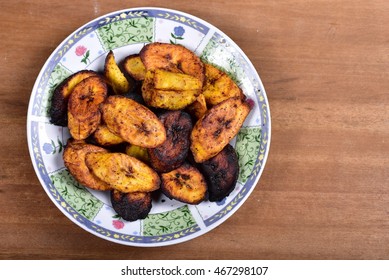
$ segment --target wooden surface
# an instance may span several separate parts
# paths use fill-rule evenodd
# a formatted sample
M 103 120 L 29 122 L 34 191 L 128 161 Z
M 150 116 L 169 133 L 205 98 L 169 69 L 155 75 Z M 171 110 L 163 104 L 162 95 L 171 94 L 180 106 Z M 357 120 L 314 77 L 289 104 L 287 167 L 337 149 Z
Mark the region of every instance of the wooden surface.
M 1 1 L 0 86 L 0 259 L 389 259 L 389 15 L 389 2 L 385 0 L 359 1 L 220 1 L 104 1 L 98 0 L 70 1 Z M 254 64 L 265 86 L 270 104 L 272 123 L 272 136 L 270 154 L 263 174 L 253 193 L 239 210 L 223 224 L 205 235 L 181 244 L 160 248 L 135 248 L 112 243 L 99 238 L 85 231 L 66 218 L 49 199 L 35 175 L 27 148 L 26 117 L 30 94 L 37 75 L 51 52 L 73 31 L 90 20 L 109 12 L 139 6 L 153 6 L 177 9 L 197 16 L 220 28 L 240 46 Z

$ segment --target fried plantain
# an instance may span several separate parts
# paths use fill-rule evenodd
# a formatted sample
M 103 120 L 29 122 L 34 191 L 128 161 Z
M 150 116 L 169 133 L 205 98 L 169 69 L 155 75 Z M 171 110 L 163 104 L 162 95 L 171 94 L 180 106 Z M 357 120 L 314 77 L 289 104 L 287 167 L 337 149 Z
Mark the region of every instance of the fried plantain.
M 90 144 L 85 143 L 85 141 L 79 140 L 69 139 L 63 153 L 63 158 L 65 166 L 68 170 L 71 175 L 82 185 L 91 189 L 103 191 L 112 189 L 110 185 L 109 185 L 92 174 L 86 165 L 85 160 L 86 154 L 93 152 L 107 152 L 107 150 L 101 147 Z
M 143 81 L 145 77 L 146 71 L 146 69 L 139 55 L 137 54 L 127 56 L 123 61 L 122 66 L 123 71 L 129 76 L 133 78 L 134 80 L 139 81 Z
M 101 117 L 99 109 L 100 104 L 103 103 L 107 95 L 107 86 L 102 77 L 96 76 L 91 76 L 78 83 L 74 88 L 69 98 L 68 105 L 68 126 L 70 133 L 73 138 L 78 140 L 85 139 L 95 131 L 100 123 Z
M 208 188 L 208 197 L 209 201 L 221 201 L 226 197 L 234 190 L 239 174 L 239 170 L 238 157 L 234 148 L 229 143 L 224 149 L 215 156 L 204 162 L 200 164 L 200 169 L 205 178 L 207 182 Z
M 239 97 L 232 97 L 210 108 L 202 118 L 197 121 L 191 133 L 191 146 L 190 148 L 193 154 L 195 161 L 199 163 L 211 158 L 220 152 L 236 135 L 239 131 L 243 123 L 250 111 L 250 107 L 247 103 L 242 101 Z
M 75 86 L 84 79 L 88 77 L 98 75 L 97 73 L 91 70 L 81 70 L 71 75 L 60 83 L 55 89 L 52 96 L 51 101 L 51 106 L 49 110 L 50 122 L 55 125 L 66 127 L 68 123 L 67 109 L 68 107 L 68 99 Z
M 110 51 L 109 51 L 106 57 L 104 67 L 104 75 L 109 82 L 109 83 L 112 87 L 115 94 L 123 94 L 129 91 L 129 90 L 131 86 L 129 82 L 121 70 L 116 62 L 114 54 L 112 50 Z
M 132 144 L 128 144 L 125 148 L 125 153 L 130 156 L 134 157 L 146 163 L 149 163 L 150 159 L 148 153 L 148 149 L 143 147 L 137 146 Z
M 181 45 L 177 45 L 165 43 L 155 42 L 144 46 L 140 52 L 139 55 L 147 71 L 148 70 L 164 69 L 171 72 L 184 73 L 190 75 L 199 79 L 203 84 L 205 77 L 205 73 L 204 66 L 202 62 L 199 57 L 190 50 L 185 47 Z
M 164 109 L 171 110 L 180 110 L 184 108 L 195 101 L 200 92 L 198 89 L 192 90 L 161 90 L 155 89 L 154 84 L 154 72 L 148 71 L 142 86 L 142 95 L 144 100 L 147 105 L 151 107 Z
M 97 128 L 92 135 L 93 139 L 98 145 L 105 146 L 111 146 L 120 144 L 124 142 L 125 142 L 121 137 L 111 132 L 105 124 L 100 124 Z
M 185 203 L 192 204 L 198 204 L 204 200 L 205 200 L 207 192 L 207 185 L 205 180 L 203 176 L 198 169 L 188 163 L 184 163 L 179 167 L 167 173 L 161 174 L 161 178 L 162 182 L 161 187 L 162 192 L 168 197 Z
M 202 89 L 202 82 L 197 78 L 187 74 L 170 72 L 162 69 L 155 69 L 153 78 L 154 88 L 160 90 L 172 90 L 177 91 L 194 90 L 198 90 Z
M 101 107 L 102 117 L 109 130 L 123 139 L 127 142 L 141 147 L 152 148 L 162 144 L 166 139 L 166 132 L 163 125 L 155 114 L 151 110 L 131 99 L 121 96 L 115 95 L 113 96 L 109 96 Z
M 177 168 L 185 161 L 189 150 L 190 142 L 189 138 L 192 128 L 192 123 L 190 115 L 188 113 L 181 111 L 168 111 L 160 116 L 159 118 L 163 124 L 166 130 L 166 141 L 157 147 L 148 150 L 151 166 L 158 172 L 165 173 Z
M 213 106 L 231 97 L 238 97 L 244 100 L 245 98 L 243 92 L 229 76 L 224 72 L 209 64 L 205 64 L 205 84 L 203 88 L 203 93 L 205 97 L 207 105 Z
M 116 213 L 122 218 L 127 221 L 135 221 L 141 219 L 145 219 L 150 211 L 152 207 L 152 200 L 151 193 L 142 192 L 126 193 L 121 192 L 117 190 L 112 190 L 110 193 L 110 198 L 112 206 Z
M 96 153 L 87 153 L 85 160 L 87 166 L 96 177 L 105 182 L 113 188 L 125 193 L 132 192 L 150 192 L 160 188 L 160 179 L 157 173 L 142 161 L 123 153 L 94 152 Z
M 201 118 L 206 112 L 207 110 L 207 106 L 205 98 L 203 94 L 200 94 L 193 103 L 186 107 L 186 110 L 193 118 L 197 120 Z

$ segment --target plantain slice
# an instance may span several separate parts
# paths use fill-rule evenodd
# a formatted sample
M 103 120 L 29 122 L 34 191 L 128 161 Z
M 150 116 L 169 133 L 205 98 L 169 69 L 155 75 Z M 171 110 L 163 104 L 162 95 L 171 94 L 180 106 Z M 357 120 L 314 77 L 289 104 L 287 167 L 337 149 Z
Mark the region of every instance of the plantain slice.
M 192 204 L 198 204 L 203 201 L 206 197 L 207 189 L 207 185 L 205 180 L 203 176 L 198 169 L 187 163 L 185 163 L 178 168 L 167 173 L 162 173 L 161 178 L 162 182 L 161 187 L 162 192 L 168 197 L 185 203 Z
M 238 157 L 234 148 L 229 143 L 224 149 L 215 156 L 204 162 L 200 164 L 200 169 L 205 178 L 207 182 L 208 188 L 208 197 L 209 201 L 221 201 L 226 197 L 234 190 L 239 174 L 239 170 Z
M 145 219 L 150 211 L 152 207 L 152 200 L 151 193 L 140 192 L 128 193 L 124 193 L 117 190 L 112 190 L 110 193 L 110 197 L 112 206 L 116 213 L 122 218 L 127 221 L 135 221 L 141 219 Z
M 107 86 L 102 77 L 96 76 L 92 76 L 83 80 L 75 86 L 69 98 L 68 105 L 68 126 L 71 136 L 75 139 L 80 140 L 85 139 L 95 131 L 100 123 L 101 117 L 99 109 L 100 104 L 106 99 L 107 93 Z
M 111 51 L 113 50 L 109 51 L 106 57 L 104 67 L 104 75 L 107 79 L 112 87 L 115 94 L 123 94 L 129 91 L 130 87 L 130 83 L 129 82 L 117 64 L 115 60 L 115 57 L 113 51 Z
M 51 106 L 49 110 L 50 122 L 55 125 L 66 127 L 68 122 L 67 113 L 68 99 L 75 86 L 80 82 L 86 78 L 91 76 L 95 76 L 99 75 L 95 72 L 90 70 L 82 70 L 71 75 L 60 83 L 56 88 L 53 93 L 51 101 Z
M 143 81 L 145 77 L 146 73 L 146 69 L 139 55 L 138 54 L 134 54 L 128 56 L 124 59 L 122 64 L 122 68 L 124 72 L 135 80 L 138 81 Z
M 163 124 L 166 130 L 166 141 L 156 148 L 148 149 L 148 152 L 151 166 L 158 172 L 165 173 L 177 168 L 184 162 L 188 154 L 190 143 L 189 137 L 192 129 L 192 123 L 190 115 L 188 113 L 181 111 L 168 111 L 160 116 L 159 118 Z
M 200 90 L 202 87 L 202 82 L 197 78 L 187 74 L 170 72 L 162 69 L 156 69 L 154 72 L 154 85 L 155 89 L 164 90 L 184 91 L 187 90 Z
M 86 154 L 93 152 L 107 152 L 107 150 L 101 147 L 90 144 L 85 143 L 85 141 L 79 140 L 69 139 L 63 153 L 63 158 L 65 166 L 68 170 L 71 175 L 81 184 L 86 187 L 96 190 L 104 191 L 112 189 L 110 185 L 109 185 L 92 174 L 86 165 L 85 160 Z
M 190 148 L 197 163 L 203 162 L 218 154 L 236 135 L 239 131 L 245 119 L 250 111 L 250 106 L 238 97 L 232 97 L 220 103 L 209 109 L 203 117 L 197 121 L 191 133 L 191 144 Z
M 150 159 L 148 154 L 148 150 L 149 149 L 138 146 L 130 144 L 129 144 L 125 146 L 125 151 L 127 155 L 134 157 L 146 163 L 149 163 Z
M 160 179 L 157 173 L 147 165 L 141 161 L 135 158 L 122 153 L 95 152 L 97 153 L 87 153 L 85 160 L 87 166 L 96 177 L 105 182 L 113 188 L 125 193 L 132 192 L 150 192 L 160 188 Z
M 199 119 L 205 114 L 207 110 L 207 106 L 205 98 L 206 97 L 202 94 L 200 94 L 193 103 L 186 107 L 186 111 L 195 119 Z
M 164 109 L 171 110 L 179 110 L 183 109 L 187 106 L 195 101 L 197 96 L 200 94 L 200 90 L 196 89 L 192 90 L 160 90 L 155 88 L 154 81 L 154 72 L 148 71 L 142 86 L 142 96 L 146 104 L 151 107 Z
M 181 110 L 191 104 L 195 101 L 198 94 L 198 90 L 179 91 L 157 90 L 153 90 L 149 96 L 150 99 L 145 100 L 147 105 L 156 108 L 171 110 Z M 145 98 L 145 94 L 143 97 Z
M 245 98 L 243 92 L 229 76 L 224 72 L 209 64 L 205 64 L 205 84 L 203 88 L 203 93 L 205 97 L 207 105 L 213 106 L 231 97 L 238 97 L 244 100 Z
M 101 107 L 102 117 L 109 130 L 123 139 L 127 142 L 141 147 L 152 148 L 162 144 L 166 139 L 166 132 L 163 125 L 155 114 L 151 110 L 131 99 L 121 96 L 113 95 L 115 96 L 109 96 Z
M 120 144 L 124 142 L 125 142 L 121 137 L 111 132 L 105 124 L 100 124 L 94 132 L 92 136 L 93 136 L 93 140 L 99 145 L 104 146 L 111 146 Z
M 171 72 L 184 73 L 192 76 L 198 79 L 203 83 L 205 78 L 205 74 L 204 66 L 202 62 L 199 57 L 190 50 L 185 47 L 181 45 L 177 45 L 165 43 L 155 42 L 144 46 L 140 52 L 139 55 L 147 71 L 148 70 L 164 69 Z

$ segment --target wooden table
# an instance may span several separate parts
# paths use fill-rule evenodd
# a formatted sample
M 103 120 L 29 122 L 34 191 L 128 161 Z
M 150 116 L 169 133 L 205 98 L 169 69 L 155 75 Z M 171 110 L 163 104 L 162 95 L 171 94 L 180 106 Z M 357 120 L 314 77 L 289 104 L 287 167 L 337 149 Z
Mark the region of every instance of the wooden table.
M 1 23 L 0 66 L 0 129 L 1 137 L 0 160 L 0 259 L 342 259 L 389 259 L 389 17 L 389 2 L 384 0 L 362 1 L 256 1 L 177 1 L 102 1 L 98 0 L 70 1 L 2 1 L 0 12 Z M 124 246 L 101 239 L 81 229 L 62 214 L 51 201 L 42 188 L 33 169 L 27 147 L 26 118 L 30 94 L 36 78 L 46 59 L 62 40 L 79 27 L 92 19 L 112 11 L 139 6 L 153 6 L 177 9 L 197 16 L 220 28 L 238 44 L 254 64 L 266 88 L 272 116 L 272 136 L 270 154 L 263 174 L 256 188 L 241 208 L 222 225 L 202 236 L 187 242 L 163 248 L 141 248 Z

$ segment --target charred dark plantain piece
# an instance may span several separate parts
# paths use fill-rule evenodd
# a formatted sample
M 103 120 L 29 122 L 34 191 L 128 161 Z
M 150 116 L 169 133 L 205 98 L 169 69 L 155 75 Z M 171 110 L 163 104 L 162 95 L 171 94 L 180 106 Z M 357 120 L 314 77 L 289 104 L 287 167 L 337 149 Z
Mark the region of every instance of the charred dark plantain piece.
M 60 83 L 56 88 L 53 93 L 51 101 L 51 105 L 49 113 L 50 118 L 50 122 L 55 125 L 66 127 L 68 122 L 67 112 L 68 100 L 71 93 L 76 85 L 87 77 L 99 75 L 95 72 L 90 70 L 82 70 L 75 73 L 70 76 Z
M 198 204 L 204 200 L 205 200 L 207 192 L 207 185 L 204 177 L 198 169 L 188 163 L 183 163 L 180 167 L 169 172 L 161 175 L 162 182 L 161 187 L 162 192 L 168 197 L 185 203 L 192 204 Z
M 190 145 L 189 137 L 192 130 L 192 123 L 190 115 L 188 113 L 181 111 L 168 111 L 159 117 L 166 130 L 166 141 L 159 146 L 148 150 L 151 166 L 158 172 L 165 173 L 177 168 L 186 160 Z
M 234 149 L 229 143 L 223 150 L 214 157 L 200 164 L 200 169 L 206 180 L 208 185 L 208 189 L 209 201 L 221 201 L 226 197 L 234 190 L 239 174 L 239 170 L 238 157 Z
M 128 193 L 124 193 L 117 190 L 112 190 L 110 194 L 111 203 L 113 208 L 118 215 L 122 218 L 127 221 L 135 221 L 141 219 L 145 219 L 152 208 L 152 204 L 151 193 L 142 192 Z

